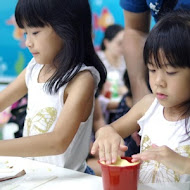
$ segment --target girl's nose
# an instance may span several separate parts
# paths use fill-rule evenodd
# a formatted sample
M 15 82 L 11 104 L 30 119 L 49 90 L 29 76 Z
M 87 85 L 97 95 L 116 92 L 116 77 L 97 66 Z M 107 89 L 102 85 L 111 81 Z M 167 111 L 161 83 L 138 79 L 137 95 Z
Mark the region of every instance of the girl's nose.
M 155 85 L 159 87 L 166 87 L 166 82 L 164 77 L 162 73 L 158 73 L 155 80 Z
M 27 37 L 26 38 L 25 43 L 26 47 L 30 48 L 30 46 L 31 48 L 33 44 L 31 40 Z

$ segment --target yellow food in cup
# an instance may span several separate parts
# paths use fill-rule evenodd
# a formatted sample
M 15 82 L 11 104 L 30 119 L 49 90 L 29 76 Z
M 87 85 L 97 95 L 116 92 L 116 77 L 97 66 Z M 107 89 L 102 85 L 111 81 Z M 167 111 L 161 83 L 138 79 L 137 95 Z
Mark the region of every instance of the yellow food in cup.
M 116 163 L 112 164 L 109 165 L 112 166 L 120 166 L 118 167 L 127 166 L 131 166 L 136 165 L 140 162 L 136 162 L 132 163 L 127 161 L 128 160 L 122 159 L 118 156 Z M 100 163 L 105 164 L 105 162 L 103 161 Z

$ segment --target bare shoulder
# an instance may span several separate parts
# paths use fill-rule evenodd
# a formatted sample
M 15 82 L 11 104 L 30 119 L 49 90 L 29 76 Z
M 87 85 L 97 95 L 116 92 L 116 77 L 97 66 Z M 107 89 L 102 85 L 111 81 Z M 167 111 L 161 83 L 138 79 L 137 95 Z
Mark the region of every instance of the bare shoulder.
M 153 102 L 155 98 L 156 97 L 152 94 L 147 94 L 149 95 L 146 95 L 142 98 L 140 102 L 141 102 L 143 109 L 144 113 L 147 111 Z
M 94 83 L 94 79 L 90 71 L 86 70 L 84 71 L 79 72 L 71 81 L 70 80 L 69 86 L 73 86 L 77 85 L 82 86 L 86 85 L 86 87 L 87 87 L 93 84 Z
M 79 72 L 76 76 L 75 78 L 79 80 L 80 77 L 80 81 L 82 79 L 86 81 L 86 79 L 88 79 L 92 81 L 93 81 L 93 77 L 90 71 L 89 70 L 86 70 Z M 88 82 L 88 81 L 87 80 L 87 82 Z
M 149 95 L 146 95 L 138 102 L 133 106 L 137 109 L 135 110 L 140 110 L 141 114 L 142 115 L 146 114 L 145 113 L 149 108 L 153 102 L 155 98 L 156 97 L 152 94 L 147 94 Z
M 81 92 L 86 92 L 87 94 L 89 93 L 91 94 L 93 92 L 94 88 L 94 79 L 90 71 L 87 70 L 79 72 L 72 80 L 71 80 L 66 88 L 66 93 L 69 94 L 73 92 L 74 92 L 76 97 L 76 93 L 79 94 L 83 93 Z

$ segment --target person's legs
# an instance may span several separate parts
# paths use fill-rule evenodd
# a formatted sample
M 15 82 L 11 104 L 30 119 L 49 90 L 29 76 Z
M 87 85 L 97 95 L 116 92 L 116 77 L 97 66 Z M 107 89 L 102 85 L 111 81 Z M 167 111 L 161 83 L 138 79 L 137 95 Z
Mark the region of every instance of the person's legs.
M 100 176 L 101 176 L 101 172 L 102 174 L 101 169 L 101 168 L 99 164 L 98 163 L 98 158 L 96 157 L 92 157 L 88 159 L 87 162 L 88 166 L 90 166 L 95 173 L 95 175 Z

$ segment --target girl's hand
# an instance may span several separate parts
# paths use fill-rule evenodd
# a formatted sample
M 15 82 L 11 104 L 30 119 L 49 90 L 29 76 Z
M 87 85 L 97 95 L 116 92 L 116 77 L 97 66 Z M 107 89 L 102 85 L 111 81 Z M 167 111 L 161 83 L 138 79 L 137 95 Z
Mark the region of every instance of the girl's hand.
M 120 135 L 115 131 L 115 129 L 110 126 L 106 126 L 101 128 L 96 132 L 96 139 L 93 145 L 91 150 L 91 154 L 95 154 L 99 149 L 99 155 L 100 161 L 105 161 L 107 165 L 108 164 L 115 163 L 118 155 L 122 155 L 121 151 L 122 152 L 124 152 L 127 150 L 127 146 L 124 145 L 124 141 Z
M 140 161 L 153 160 L 157 161 L 172 169 L 177 172 L 181 174 L 186 173 L 185 163 L 188 162 L 186 163 L 190 164 L 190 158 L 183 157 L 166 146 L 158 146 L 154 144 L 153 143 L 152 147 L 142 153 L 134 155 L 132 155 L 132 162 Z
M 138 161 L 155 160 L 159 162 L 163 162 L 162 163 L 167 161 L 172 156 L 174 152 L 169 148 L 166 146 L 160 146 L 160 147 L 154 144 L 153 143 L 152 147 L 147 150 L 143 152 L 132 156 L 133 159 L 132 160 L 133 162 Z
M 140 137 L 141 136 L 139 136 L 137 131 L 135 132 L 131 135 L 133 139 L 136 143 L 137 146 L 140 146 L 140 140 L 141 142 Z

